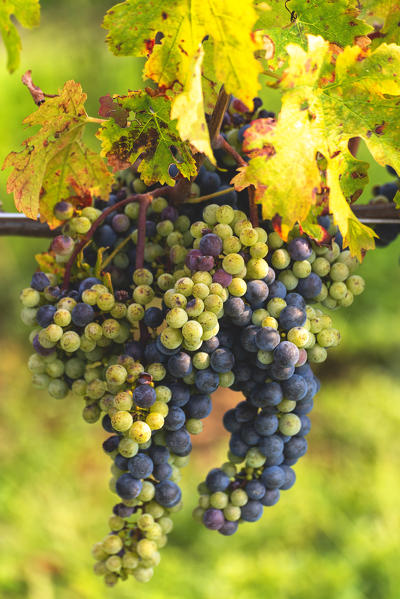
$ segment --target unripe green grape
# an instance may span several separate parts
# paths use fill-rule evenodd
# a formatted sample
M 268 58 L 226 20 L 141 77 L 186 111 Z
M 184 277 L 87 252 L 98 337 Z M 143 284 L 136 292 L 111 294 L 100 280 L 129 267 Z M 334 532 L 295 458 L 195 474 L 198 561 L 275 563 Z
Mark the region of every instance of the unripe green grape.
M 324 255 L 325 258 L 331 263 L 335 261 L 338 257 L 339 256 L 341 251 L 339 246 L 336 242 L 332 242 L 332 249 L 328 249 L 328 250 Z
M 23 306 L 27 308 L 33 308 L 39 305 L 40 299 L 40 292 L 32 288 L 26 288 L 21 291 L 20 296 L 20 300 Z
M 179 279 L 184 278 L 188 275 L 186 274 L 190 274 L 190 270 L 189 273 L 185 270 L 185 265 L 183 265 L 183 268 L 177 269 L 174 271 L 173 276 L 173 285 L 175 285 L 175 284 Z
M 273 352 L 269 351 L 262 350 L 258 350 L 257 355 L 258 360 L 263 364 L 270 364 L 274 361 Z
M 144 260 L 149 263 L 151 263 L 161 256 L 163 255 L 164 251 L 162 247 L 158 244 L 156 243 L 150 243 L 150 242 L 145 244 L 144 253 Z
M 136 322 L 141 321 L 144 316 L 145 311 L 143 307 L 138 303 L 133 303 L 128 306 L 127 311 L 127 318 L 129 322 L 133 324 Z
M 157 549 L 157 545 L 153 541 L 146 539 L 141 539 L 137 544 L 136 550 L 139 556 L 143 558 L 144 559 L 149 559 Z
M 330 263 L 326 258 L 322 257 L 317 257 L 313 263 L 312 266 L 313 273 L 314 272 L 321 277 L 327 276 L 330 271 L 331 267 Z
M 200 370 L 208 368 L 210 363 L 210 357 L 208 353 L 204 352 L 199 352 L 195 354 L 194 355 L 192 359 L 193 366 L 198 370 Z
M 204 509 L 200 507 L 197 507 L 193 510 L 192 515 L 193 519 L 198 522 L 201 523 L 202 523 L 203 516 L 205 511 Z
M 343 282 L 333 282 L 329 288 L 329 294 L 334 300 L 338 300 L 342 299 L 346 296 L 347 290 L 346 284 Z
M 241 297 L 245 294 L 247 290 L 247 286 L 246 282 L 242 279 L 238 277 L 234 277 L 228 287 L 230 294 L 236 297 Z
M 169 402 L 172 396 L 172 392 L 171 392 L 170 388 L 164 385 L 159 385 L 155 387 L 156 396 L 157 400 L 162 402 L 167 403 Z
M 172 309 L 173 307 L 185 308 L 187 303 L 187 298 L 183 295 L 181 293 L 177 293 L 174 289 L 170 289 L 165 292 L 164 297 L 164 301 L 167 307 Z
M 174 226 L 176 230 L 182 233 L 191 232 L 189 231 L 190 227 L 190 220 L 188 216 L 184 215 L 183 215 L 178 216 L 178 217 L 174 223 Z M 191 239 L 193 239 L 192 235 L 190 234 Z
M 183 244 L 183 234 L 178 231 L 173 231 L 168 235 L 166 240 L 168 247 L 173 248 L 171 247 L 178 246 L 182 246 Z M 180 262 L 181 260 L 177 261 Z
M 157 198 L 154 198 L 151 204 L 152 210 L 156 213 L 161 213 L 168 205 L 168 201 L 163 197 L 161 196 Z
M 352 273 L 357 269 L 360 264 L 357 258 L 352 256 L 350 251 L 349 250 L 345 250 L 340 253 L 336 260 L 339 263 L 345 263 L 348 268 L 350 273 Z
M 215 492 L 211 494 L 210 499 L 210 503 L 211 507 L 218 509 L 222 509 L 226 508 L 229 502 L 229 499 L 227 494 L 223 492 Z
M 277 232 L 273 232 L 269 234 L 268 235 L 268 246 L 273 250 L 275 250 L 281 248 L 284 244 L 284 242 Z
M 108 554 L 104 551 L 102 542 L 97 542 L 92 548 L 91 553 L 94 559 L 99 560 L 103 560 L 107 558 Z
M 40 389 L 47 389 L 49 384 L 51 380 L 49 376 L 48 375 L 43 373 L 44 374 L 34 373 L 32 377 L 32 384 L 35 388 Z
M 219 296 L 215 294 L 209 294 L 204 300 L 204 304 L 206 311 L 210 311 L 216 314 L 218 314 L 223 308 L 223 302 L 220 296 Z
M 81 213 L 82 216 L 88 218 L 91 222 L 92 223 L 100 216 L 101 216 L 102 212 L 98 209 L 92 206 L 88 206 L 84 207 Z
M 294 327 L 288 331 L 287 340 L 295 344 L 299 348 L 304 348 L 308 342 L 309 338 L 309 334 L 308 330 L 304 327 Z
M 147 539 L 151 540 L 155 540 L 161 537 L 163 533 L 161 526 L 157 523 L 154 523 L 151 527 L 145 534 Z M 155 555 L 157 555 L 157 551 Z M 153 558 L 152 556 L 151 561 Z
M 279 430 L 283 435 L 292 436 L 296 435 L 300 431 L 301 427 L 301 421 L 299 417 L 295 414 L 290 413 L 288 414 L 283 414 L 279 421 Z
M 223 260 L 222 265 L 223 269 L 229 274 L 234 275 L 239 273 L 245 266 L 243 258 L 241 255 L 232 253 L 225 256 Z
M 80 234 L 85 234 L 88 232 L 91 227 L 91 222 L 87 217 L 83 216 L 79 217 L 73 217 L 69 222 L 69 227 L 70 225 L 72 231 L 77 233 Z
M 349 276 L 350 272 L 346 264 L 338 262 L 335 262 L 331 267 L 330 273 L 330 277 L 332 281 L 337 281 L 341 282 L 346 280 Z
M 98 296 L 98 292 L 92 289 L 87 289 L 82 292 L 82 301 L 87 304 L 92 306 L 96 305 Z
M 246 466 L 252 468 L 258 468 L 264 465 L 267 458 L 263 455 L 261 453 L 257 448 L 253 447 L 248 450 L 248 451 L 246 455 Z
M 261 326 L 261 324 L 264 318 L 265 318 L 269 315 L 267 310 L 263 309 L 264 308 L 260 308 L 256 310 L 255 310 L 252 315 L 252 324 L 256 325 L 257 326 Z
M 268 316 L 264 318 L 261 324 L 262 327 L 269 327 L 273 328 L 278 329 L 279 324 L 277 320 L 273 317 L 272 316 Z
M 326 349 L 321 347 L 317 344 L 316 343 L 313 347 L 307 350 L 308 361 L 312 363 L 321 363 L 325 361 L 327 357 L 327 353 Z
M 187 456 L 174 456 L 174 464 L 178 467 L 176 468 L 181 468 L 185 467 L 189 464 L 190 460 L 190 456 L 189 455 Z
M 133 202 L 128 204 L 124 207 L 124 213 L 132 220 L 137 220 L 139 213 L 139 203 L 137 202 Z M 156 201 L 155 199 L 152 204 L 154 204 L 154 201 Z M 154 211 L 154 207 L 153 205 L 153 209 Z
M 125 457 L 128 458 L 135 456 L 137 453 L 139 448 L 138 443 L 131 439 L 126 437 L 122 439 L 121 439 L 118 446 L 118 452 Z
M 50 395 L 56 399 L 61 399 L 65 398 L 68 394 L 69 390 L 68 386 L 63 379 L 52 379 L 49 383 L 47 390 Z
M 63 328 L 55 324 L 49 324 L 44 330 L 43 328 L 43 333 L 46 337 L 50 343 L 54 344 L 58 342 L 61 338 L 63 334 Z M 39 342 L 40 340 L 40 334 L 39 336 Z
M 102 374 L 102 369 L 99 367 L 86 366 L 85 370 L 84 377 L 87 383 L 89 383 L 95 380 L 101 376 Z
M 87 386 L 87 395 L 92 399 L 99 399 L 103 396 L 107 389 L 107 385 L 104 380 L 98 379 L 94 379 L 94 380 L 90 382 Z
M 258 235 L 256 231 L 254 229 L 250 228 L 244 228 L 240 233 L 239 238 L 242 245 L 247 246 L 253 246 L 257 243 L 258 239 Z
M 192 280 L 188 277 L 182 277 L 175 282 L 174 288 L 176 292 L 181 294 L 187 297 L 191 295 L 194 284 Z
M 122 566 L 122 562 L 120 557 L 116 555 L 111 555 L 113 556 L 108 557 L 106 561 L 106 565 L 107 569 L 111 572 L 118 572 L 120 571 Z
M 187 341 L 189 340 L 184 339 L 182 344 L 182 348 L 187 350 L 195 352 L 196 351 L 201 347 L 202 343 L 202 338 L 200 338 L 200 340 L 193 342 Z
M 103 550 L 108 554 L 117 554 L 123 547 L 123 542 L 121 538 L 117 535 L 109 535 L 103 540 L 102 545 Z
M 164 379 L 166 375 L 166 370 L 164 366 L 160 363 L 152 363 L 154 364 L 150 364 L 147 368 L 147 371 L 152 377 L 155 382 L 156 382 L 160 381 Z
M 163 345 L 168 349 L 174 349 L 178 348 L 181 344 L 183 339 L 182 334 L 183 336 L 183 329 L 187 328 L 188 323 L 186 323 L 181 331 L 180 329 L 174 329 L 170 327 L 166 327 L 161 333 L 160 338 Z M 194 321 L 188 321 L 189 323 Z
M 63 309 L 67 310 L 71 312 L 76 305 L 78 303 L 74 299 L 69 297 L 65 297 L 58 301 L 57 306 L 58 309 Z
M 240 236 L 241 232 L 245 230 L 246 229 L 252 229 L 252 225 L 248 218 L 246 217 L 245 219 L 239 220 L 235 222 L 233 228 L 236 235 Z
M 239 520 L 241 516 L 241 512 L 240 507 L 233 505 L 227 505 L 224 509 L 223 511 L 225 519 L 229 521 L 237 521 Z
M 86 388 L 87 386 L 85 381 L 81 379 L 77 380 L 75 380 L 72 384 L 72 389 L 73 394 L 80 397 L 86 395 Z
M 110 312 L 110 314 L 113 318 L 120 319 L 125 318 L 127 313 L 127 308 L 125 304 L 118 302 L 116 302 Z
M 216 213 L 219 207 L 219 205 L 215 204 L 209 204 L 204 208 L 203 213 L 203 218 L 205 222 L 209 225 L 215 225 L 217 222 Z
M 363 278 L 361 276 L 357 275 L 351 275 L 346 281 L 346 285 L 350 292 L 355 296 L 359 295 L 364 291 L 365 287 L 365 282 Z
M 203 230 L 209 229 L 206 223 L 202 221 L 196 221 L 196 222 L 192 224 L 190 228 L 190 232 L 195 239 L 197 238 L 201 238 L 203 235 Z
M 195 435 L 200 434 L 203 430 L 203 423 L 201 420 L 192 418 L 187 420 L 185 426 L 187 430 L 191 435 Z
M 347 290 L 345 297 L 338 301 L 338 304 L 342 307 L 348 307 L 353 304 L 354 298 L 354 297 L 350 290 Z
M 246 492 L 242 489 L 236 489 L 231 493 L 230 497 L 230 501 L 233 506 L 241 507 L 245 505 L 248 501 L 248 497 Z
M 228 388 L 232 386 L 235 381 L 235 376 L 233 372 L 231 371 L 227 371 L 229 372 L 221 373 L 219 375 L 219 386 L 224 388 Z
M 241 243 L 238 237 L 234 236 L 233 236 L 223 239 L 223 250 L 225 254 L 234 254 L 238 253 L 241 249 Z
M 176 329 L 181 329 L 188 320 L 188 316 L 185 310 L 182 308 L 175 307 L 170 310 L 166 315 L 165 319 L 169 327 Z
M 113 338 L 116 343 L 122 344 L 126 342 L 131 335 L 131 330 L 129 326 L 125 321 L 121 321 L 118 334 Z
M 96 342 L 87 338 L 84 334 L 80 338 L 80 350 L 86 353 L 89 352 L 93 351 L 96 347 Z
M 129 551 L 125 551 L 124 555 L 122 557 L 122 567 L 128 569 L 132 570 L 136 568 L 138 566 L 139 562 L 139 558 L 136 553 L 131 552 Z
M 269 314 L 275 318 L 278 318 L 283 309 L 287 306 L 286 301 L 283 299 L 278 297 L 274 297 L 276 298 L 273 298 L 268 302 L 267 307 Z
M 28 368 L 32 373 L 37 374 L 42 374 L 44 373 L 46 368 L 46 364 L 40 355 L 36 353 L 34 353 L 29 357 L 28 362 Z
M 33 326 L 38 323 L 36 323 L 36 319 L 37 309 L 35 308 L 31 308 L 25 307 L 21 310 L 20 315 L 21 319 L 24 324 L 28 326 Z
M 187 385 L 191 385 L 195 384 L 195 372 L 192 372 L 192 373 L 186 376 L 182 379 L 185 384 Z
M 146 305 L 151 302 L 154 298 L 154 292 L 152 288 L 148 285 L 139 285 L 134 289 L 133 294 L 133 300 L 139 304 Z
M 116 411 L 111 417 L 111 422 L 114 429 L 120 432 L 126 431 L 130 429 L 133 421 L 132 416 L 129 412 L 120 410 L 122 411 Z
M 112 343 L 112 341 L 104 336 L 102 332 L 102 336 L 101 338 L 97 340 L 97 346 L 100 348 L 104 348 L 109 347 Z M 93 349 L 92 351 L 94 351 Z
M 100 294 L 97 299 L 97 306 L 98 306 L 100 310 L 109 312 L 113 307 L 115 303 L 115 299 L 113 294 L 107 292 L 107 293 Z
M 146 480 L 142 482 L 142 488 L 140 493 L 137 498 L 141 501 L 146 502 L 151 502 L 154 497 L 155 493 L 155 488 L 153 483 Z M 155 513 L 151 513 L 154 519 L 156 517 Z M 146 512 L 148 511 L 147 509 Z
M 199 249 L 201 238 L 194 238 L 193 240 L 192 249 Z
M 308 276 L 311 272 L 311 265 L 309 261 L 308 260 L 304 260 L 302 261 L 295 261 L 292 266 L 292 271 L 296 278 L 304 278 Z
M 198 299 L 204 300 L 209 294 L 209 288 L 206 284 L 202 283 L 195 283 L 192 289 L 192 294 L 194 298 L 200 298 Z
M 309 349 L 313 347 L 316 343 L 316 338 L 315 334 L 314 334 L 309 331 L 308 333 L 309 335 L 307 342 L 304 346 L 304 349 Z
M 340 341 L 340 332 L 336 329 L 331 328 L 327 328 L 318 333 L 317 338 L 318 344 L 322 347 L 326 348 L 329 347 L 333 347 L 338 345 Z
M 106 319 L 102 324 L 102 328 L 103 334 L 106 338 L 111 339 L 115 339 L 117 338 L 120 331 L 121 326 L 120 324 L 117 320 L 113 319 Z
M 293 411 L 295 409 L 296 405 L 296 401 L 285 399 L 283 399 L 277 406 L 278 410 L 283 413 L 289 413 Z
M 227 239 L 233 236 L 233 231 L 229 224 L 225 224 L 219 223 L 213 227 L 213 233 L 217 235 L 223 240 Z
M 150 581 L 154 573 L 154 571 L 152 567 L 145 568 L 140 566 L 133 571 L 134 578 L 139 582 L 144 583 L 145 583 Z
M 268 253 L 268 246 L 264 243 L 258 242 L 256 243 L 250 247 L 250 255 L 254 258 L 264 258 Z
M 218 320 L 215 314 L 212 312 L 206 310 L 197 318 L 197 322 L 202 326 L 203 332 L 209 331 L 215 328 L 218 324 Z
M 282 282 L 285 286 L 288 291 L 292 291 L 296 288 L 298 283 L 298 279 L 291 270 L 285 270 L 280 273 L 278 277 L 278 280 Z
M 133 276 L 133 282 L 137 285 L 151 285 L 153 282 L 153 276 L 152 272 L 147 269 L 143 268 L 139 268 L 134 271 Z
M 182 328 L 182 334 L 185 339 L 186 340 L 192 343 L 197 343 L 203 334 L 203 329 L 202 325 L 198 322 L 193 320 L 189 320 Z M 203 315 L 201 314 L 199 318 Z M 175 349 L 174 347 L 170 349 Z M 164 329 L 164 331 L 166 330 L 168 329 Z
M 290 255 L 286 249 L 276 249 L 273 253 L 271 259 L 271 263 L 274 268 L 281 270 L 285 269 L 289 266 L 290 262 Z
M 135 421 L 129 430 L 129 437 L 136 441 L 137 443 L 141 444 L 147 442 L 151 437 L 151 430 L 148 424 L 142 421 Z
M 212 277 L 209 272 L 205 271 L 197 271 L 193 274 L 192 279 L 195 284 L 200 283 L 202 283 L 208 286 L 212 283 Z
M 47 364 L 46 367 L 46 373 L 52 378 L 60 378 L 64 373 L 65 368 L 64 364 L 61 360 L 57 359 L 52 362 Z
M 100 283 L 98 283 L 93 285 L 92 285 L 91 289 L 97 291 L 99 295 L 100 294 L 104 293 L 108 293 L 108 288 L 104 285 Z
M 267 263 L 264 259 L 260 258 L 250 258 L 246 265 L 247 271 L 247 279 L 263 279 L 267 276 L 269 268 Z
M 92 404 L 85 406 L 82 412 L 82 416 L 84 420 L 88 423 L 94 423 L 98 421 L 101 415 L 101 411 L 100 408 L 97 403 L 92 403 Z
M 158 412 L 152 412 L 146 416 L 146 422 L 152 431 L 153 430 L 158 430 L 162 428 L 164 424 L 164 417 Z
M 59 343 L 61 348 L 65 351 L 71 353 L 76 351 L 79 349 L 81 342 L 79 335 L 74 331 L 66 331 L 62 336 Z
M 311 322 L 310 331 L 314 334 L 316 334 L 323 330 L 324 326 L 324 322 L 322 318 L 320 317 L 316 317 L 312 319 L 311 318 Z
M 124 383 L 127 377 L 127 373 L 126 369 L 122 366 L 117 364 L 115 364 L 108 367 L 106 371 L 106 379 L 108 383 L 114 383 L 119 385 Z
M 217 295 L 223 299 L 223 300 L 227 299 L 226 295 L 226 291 L 223 286 L 219 283 L 212 282 L 209 286 L 210 294 Z
M 53 317 L 53 320 L 55 324 L 61 327 L 66 327 L 70 324 L 71 320 L 71 314 L 68 310 L 64 309 L 58 309 L 55 313 Z
M 226 462 L 222 465 L 221 469 L 231 478 L 232 478 L 236 475 L 237 471 L 237 470 L 235 465 L 230 463 L 231 462 Z
M 226 224 L 230 224 L 234 219 L 234 211 L 232 207 L 228 205 L 223 205 L 217 207 L 215 214 L 216 219 L 218 223 Z
M 140 530 L 145 531 L 149 530 L 154 524 L 154 519 L 152 515 L 147 513 L 143 513 L 139 518 L 137 522 L 137 524 Z
M 97 341 L 103 336 L 103 331 L 102 326 L 95 322 L 92 322 L 87 325 L 86 326 L 84 330 L 84 335 L 89 339 L 96 342 Z
M 167 273 L 162 273 L 164 274 L 159 275 L 157 279 L 157 284 L 159 288 L 163 291 L 166 291 L 172 287 L 173 282 L 173 278 L 171 274 Z

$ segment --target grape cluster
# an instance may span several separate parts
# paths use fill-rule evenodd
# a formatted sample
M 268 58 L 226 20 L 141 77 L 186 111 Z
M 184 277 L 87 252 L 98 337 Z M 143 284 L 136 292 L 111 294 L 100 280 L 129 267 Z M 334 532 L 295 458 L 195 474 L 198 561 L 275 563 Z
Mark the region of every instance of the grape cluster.
M 205 202 L 173 206 L 163 196 L 155 197 L 147 209 L 144 248 L 138 246 L 139 205 L 135 200 L 125 203 L 130 193 L 150 192 L 132 172 L 114 189 L 107 203 L 97 198 L 93 206 L 77 208 L 65 200 L 55 206 L 55 216 L 63 222 L 63 233 L 54 239 L 46 259 L 50 272 L 35 272 L 30 287 L 21 291 L 22 320 L 32 328 L 30 338 L 34 351 L 28 362 L 35 385 L 60 400 L 71 392 L 84 400 L 83 417 L 88 423 L 100 422 L 109 435 L 102 447 L 112 460 L 110 488 L 120 497 L 109 519 L 109 534 L 94 547 L 95 571 L 110 586 L 130 575 L 143 582 L 150 579 L 173 525 L 171 515 L 181 508 L 180 469 L 187 464 L 192 447 L 191 436 L 202 432 L 202 420 L 212 412 L 212 393 L 219 387 L 232 387 L 246 398 L 224 416 L 224 425 L 231 435 L 227 463 L 211 471 L 200 487 L 200 503 L 193 514 L 209 528 L 231 535 L 241 521 L 258 521 L 264 506 L 276 504 L 280 492 L 295 483 L 293 464 L 306 452 L 313 398 L 319 387 L 309 364 L 325 361 L 328 348 L 336 346 L 341 336 L 323 310 L 349 306 L 364 287 L 363 279 L 354 273 L 358 262 L 336 242 L 320 247 L 294 229 L 285 243 L 266 221 L 254 227 L 246 215 L 243 196 L 228 187 L 233 167 L 231 156 L 218 149 L 216 159 L 224 169 L 218 172 L 209 162 L 202 166 L 190 192 L 191 198 L 212 194 Z M 265 114 L 257 101 L 251 114 L 233 102 L 224 120 L 223 135 L 240 151 L 244 132 L 253 117 L 274 118 L 271 113 Z M 97 229 L 63 282 L 64 270 L 78 244 L 97 222 Z M 325 225 L 336 233 L 328 216 Z

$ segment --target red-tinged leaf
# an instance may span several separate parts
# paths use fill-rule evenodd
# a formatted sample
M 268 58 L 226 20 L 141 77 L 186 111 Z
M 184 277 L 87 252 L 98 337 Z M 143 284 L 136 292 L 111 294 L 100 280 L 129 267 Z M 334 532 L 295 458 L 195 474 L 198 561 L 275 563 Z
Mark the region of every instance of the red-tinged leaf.
M 100 103 L 99 116 L 107 118 L 111 116 L 120 127 L 126 127 L 129 113 L 116 102 L 112 98 L 110 95 L 107 95 L 99 98 Z
M 102 152 L 114 170 L 126 168 L 141 158 L 138 170 L 147 186 L 156 183 L 174 185 L 175 181 L 169 174 L 169 166 L 174 163 L 183 176 L 189 179 L 197 173 L 195 162 L 191 152 L 190 144 L 181 140 L 177 127 L 177 121 L 170 119 L 171 103 L 164 95 L 151 96 L 145 91 L 129 92 L 128 95 L 115 97 L 114 101 L 128 112 L 130 121 L 126 127 L 120 127 L 112 117 L 100 129 L 97 134 L 102 143 Z
M 63 277 L 65 270 L 65 265 L 61 264 L 56 261 L 56 257 L 54 253 L 50 251 L 34 255 L 35 259 L 41 271 L 54 273 L 56 275 L 61 279 Z
M 36 221 L 39 214 L 42 221 L 47 221 L 51 228 L 61 224 L 53 215 L 54 204 L 75 194 L 77 189 L 83 197 L 95 195 L 107 196 L 111 185 L 111 175 L 103 161 L 98 155 L 86 147 L 82 140 L 83 132 L 87 117 L 84 106 L 86 95 L 82 91 L 81 86 L 73 81 L 68 81 L 57 97 L 48 99 L 32 114 L 23 121 L 28 126 L 40 126 L 40 129 L 23 143 L 24 149 L 19 152 L 11 152 L 7 157 L 2 168 L 14 168 L 7 182 L 7 191 L 14 194 L 14 198 L 17 209 Z

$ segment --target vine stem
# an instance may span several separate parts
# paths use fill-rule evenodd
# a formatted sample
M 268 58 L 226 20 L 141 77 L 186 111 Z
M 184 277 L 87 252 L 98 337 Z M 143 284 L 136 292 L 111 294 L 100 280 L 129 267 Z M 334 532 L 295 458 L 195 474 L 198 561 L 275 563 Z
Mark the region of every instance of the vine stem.
M 86 116 L 86 122 L 91 123 L 103 124 L 104 123 L 108 121 L 108 119 L 105 119 L 96 117 Z
M 195 204 L 200 203 L 204 201 L 225 195 L 229 193 L 234 190 L 234 186 L 209 194 L 202 196 L 187 199 L 184 203 Z
M 89 230 L 75 247 L 73 252 L 66 265 L 65 273 L 62 288 L 63 290 L 67 289 L 70 281 L 71 271 L 76 258 L 85 245 L 91 240 L 95 232 L 108 215 L 128 204 L 134 202 L 138 202 L 145 207 L 141 210 L 139 210 L 139 223 L 137 253 L 137 262 L 141 251 L 144 253 L 145 229 L 145 224 L 147 207 L 152 200 L 156 197 L 163 195 L 170 188 L 163 186 L 145 194 L 136 194 L 122 200 L 104 210 L 100 216 L 95 220 Z M 140 219 L 144 220 L 144 229 L 141 233 L 140 226 Z M 143 243 L 143 247 L 140 251 L 139 243 Z

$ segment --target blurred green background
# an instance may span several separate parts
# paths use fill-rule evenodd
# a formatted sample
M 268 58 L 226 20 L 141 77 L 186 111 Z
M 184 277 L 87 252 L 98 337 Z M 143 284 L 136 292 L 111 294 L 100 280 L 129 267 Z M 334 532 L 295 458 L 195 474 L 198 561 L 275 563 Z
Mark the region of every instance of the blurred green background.
M 100 448 L 104 435 L 98 426 L 89 426 L 80 418 L 81 404 L 74 399 L 59 402 L 32 388 L 26 362 L 30 351 L 23 325 L 19 321 L 18 289 L 28 284 L 35 266 L 34 254 L 46 248 L 46 240 L 0 239 L 0 343 L 0 598 L 5 599 L 96 599 L 100 597 L 148 599 L 171 597 L 202 599 L 233 597 L 240 599 L 398 599 L 400 595 L 399 545 L 400 517 L 400 408 L 400 334 L 399 271 L 400 239 L 386 250 L 377 250 L 367 257 L 360 271 L 367 281 L 367 291 L 351 308 L 332 315 L 344 338 L 320 371 L 323 384 L 312 415 L 313 428 L 309 436 L 309 452 L 296 467 L 298 482 L 257 524 L 244 524 L 236 535 L 227 539 L 192 522 L 191 511 L 196 503 L 196 486 L 208 469 L 223 462 L 227 437 L 219 422 L 224 408 L 240 399 L 232 393 L 215 394 L 215 410 L 196 445 L 191 465 L 184 474 L 185 510 L 175 516 L 176 526 L 153 580 L 145 586 L 130 581 L 108 590 L 92 572 L 91 545 L 106 534 L 108 514 L 115 500 L 108 490 L 108 460 Z M 69 78 L 79 81 L 89 96 L 88 113 L 96 115 L 99 96 L 141 86 L 138 62 L 127 58 L 117 59 L 107 52 L 100 24 L 104 11 L 113 4 L 102 0 L 44 1 L 41 29 L 23 33 L 22 67 L 12 77 L 6 73 L 4 48 L 0 46 L 1 126 L 0 161 L 26 137 L 20 121 L 34 109 L 30 96 L 20 83 L 21 74 L 31 67 L 35 82 L 51 94 Z M 13 210 L 13 202 L 5 193 L 5 172 L 0 175 L 0 198 L 7 210 Z M 388 179 L 383 169 L 376 166 L 370 169 L 371 186 Z M 271 96 L 269 106 L 278 107 L 278 99 Z

